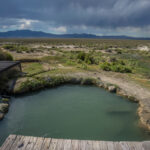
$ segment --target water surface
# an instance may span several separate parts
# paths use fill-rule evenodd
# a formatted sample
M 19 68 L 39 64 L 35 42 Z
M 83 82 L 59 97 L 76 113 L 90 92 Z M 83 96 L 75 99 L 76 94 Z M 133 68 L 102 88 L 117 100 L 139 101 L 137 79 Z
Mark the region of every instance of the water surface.
M 142 129 L 143 128 L 138 127 L 138 117 L 136 113 L 138 105 L 127 100 L 114 94 L 108 92 L 103 89 L 95 87 L 86 86 L 70 85 L 66 85 L 57 88 L 46 90 L 21 97 L 14 98 L 12 99 L 10 109 L 4 120 L 0 122 L 0 143 L 2 143 L 9 134 L 16 134 L 32 136 L 40 136 L 58 138 L 84 139 L 99 140 L 106 140 L 119 141 L 123 140 L 128 141 L 132 141 L 149 140 L 150 136 L 147 131 Z

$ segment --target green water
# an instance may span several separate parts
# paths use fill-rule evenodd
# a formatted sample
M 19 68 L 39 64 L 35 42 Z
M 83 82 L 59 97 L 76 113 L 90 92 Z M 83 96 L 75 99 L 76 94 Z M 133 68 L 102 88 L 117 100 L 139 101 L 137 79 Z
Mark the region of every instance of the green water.
M 65 85 L 57 88 L 46 90 L 26 96 L 14 98 L 12 99 L 11 106 L 9 112 L 4 120 L 0 122 L 0 143 L 2 143 L 6 137 L 10 134 L 17 134 L 33 136 L 38 136 L 60 138 L 82 139 L 105 140 L 114 140 L 112 141 L 129 140 L 127 141 L 133 140 L 137 141 L 150 139 L 149 133 L 141 128 L 138 127 L 138 117 L 136 112 L 138 105 L 120 97 L 114 94 L 108 92 L 103 89 L 95 87 L 72 85 Z

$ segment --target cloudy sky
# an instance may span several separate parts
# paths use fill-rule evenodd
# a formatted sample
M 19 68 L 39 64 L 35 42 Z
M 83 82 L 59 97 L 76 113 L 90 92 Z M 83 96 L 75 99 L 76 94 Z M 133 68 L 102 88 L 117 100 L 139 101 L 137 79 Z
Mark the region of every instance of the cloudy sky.
M 37 31 L 42 31 L 46 32 L 59 34 L 70 33 L 90 33 L 98 35 L 124 35 L 135 36 L 150 37 L 150 0 L 0 0 L 0 31 L 4 31 L 24 29 L 29 29 Z

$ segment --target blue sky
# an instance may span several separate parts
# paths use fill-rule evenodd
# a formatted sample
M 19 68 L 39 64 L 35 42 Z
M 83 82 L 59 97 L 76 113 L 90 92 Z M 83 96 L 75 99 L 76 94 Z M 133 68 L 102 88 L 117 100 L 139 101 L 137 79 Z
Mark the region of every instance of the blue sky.
M 19 30 L 23 29 L 27 29 L 46 32 L 59 34 L 72 33 L 89 33 L 99 35 L 122 35 L 135 36 L 150 37 L 150 0 L 0 0 L 0 31 Z

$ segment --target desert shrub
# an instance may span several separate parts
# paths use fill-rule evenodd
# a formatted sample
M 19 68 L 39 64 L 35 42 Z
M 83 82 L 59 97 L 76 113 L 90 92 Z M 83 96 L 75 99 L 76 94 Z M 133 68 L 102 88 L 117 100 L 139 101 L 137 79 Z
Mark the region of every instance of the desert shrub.
M 50 48 L 49 47 L 50 52 L 52 50 L 58 51 L 61 51 L 61 48 L 60 48 L 53 46 Z
M 55 77 L 55 76 L 53 77 L 42 77 L 32 78 L 28 78 L 25 82 L 21 83 L 20 89 L 18 90 L 23 91 L 24 91 L 24 92 L 37 90 L 45 87 L 53 87 L 61 84 L 68 81 L 66 79 L 65 80 L 63 76 L 59 76 Z
M 107 62 L 105 62 L 100 65 L 101 69 L 103 69 L 105 71 L 111 71 L 111 64 Z
M 122 50 L 120 49 L 116 49 L 117 54 L 122 54 Z
M 110 71 L 124 73 L 132 73 L 132 69 L 128 66 L 127 66 L 123 60 L 117 60 L 114 62 L 105 62 L 100 65 L 101 69 L 102 69 L 106 71 Z
M 82 69 L 87 70 L 88 68 L 88 66 L 84 63 L 82 63 L 80 67 Z
M 20 88 L 26 91 L 30 91 L 31 89 L 31 91 L 39 88 L 40 86 L 41 88 L 42 82 L 36 79 L 32 79 L 31 81 L 31 79 L 27 79 L 26 81 L 22 83 Z
M 92 53 L 79 52 L 77 56 L 78 62 L 80 62 L 78 63 L 83 62 L 87 64 L 96 64 L 96 61 L 93 55 L 92 54 Z
M 115 64 L 111 66 L 111 70 L 115 72 L 126 73 L 131 73 L 132 71 L 129 67 L 119 64 L 115 65 Z
M 4 48 L 11 51 L 16 51 L 16 46 L 15 45 L 7 44 L 2 46 L 4 47 L 2 48 Z
M 79 52 L 78 56 L 77 54 L 77 59 L 84 61 L 86 56 L 86 53 L 84 52 Z
M 13 58 L 11 54 L 7 52 L 5 52 L 1 50 L 0 51 L 0 60 L 11 60 L 9 61 L 13 60 Z
M 16 52 L 21 53 L 24 51 L 26 52 L 30 52 L 28 48 L 24 46 L 19 46 L 17 47 L 16 48 Z
M 10 51 L 16 51 L 18 53 L 26 52 L 30 52 L 30 49 L 28 47 L 17 45 L 7 44 L 2 47 Z
M 67 60 L 66 64 L 68 65 L 72 65 L 73 66 L 77 64 L 73 61 L 69 60 Z

